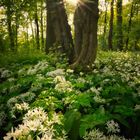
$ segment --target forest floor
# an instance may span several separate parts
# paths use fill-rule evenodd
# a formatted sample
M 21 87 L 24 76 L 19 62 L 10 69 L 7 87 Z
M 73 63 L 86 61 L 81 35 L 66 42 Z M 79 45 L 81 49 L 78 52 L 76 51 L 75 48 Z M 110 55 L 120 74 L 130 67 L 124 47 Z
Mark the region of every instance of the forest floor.
M 69 69 L 65 55 L 53 54 L 46 55 L 41 53 L 35 52 L 31 54 L 29 53 L 21 53 L 16 55 L 11 53 L 4 55 L 0 54 L 0 130 L 1 139 L 9 140 L 13 138 L 25 140 L 29 139 L 46 140 L 63 140 L 67 139 L 74 140 L 118 140 L 132 138 L 136 140 L 140 140 L 140 71 L 140 54 L 128 52 L 107 52 L 99 51 L 96 61 L 92 66 L 92 71 L 88 72 L 76 71 Z

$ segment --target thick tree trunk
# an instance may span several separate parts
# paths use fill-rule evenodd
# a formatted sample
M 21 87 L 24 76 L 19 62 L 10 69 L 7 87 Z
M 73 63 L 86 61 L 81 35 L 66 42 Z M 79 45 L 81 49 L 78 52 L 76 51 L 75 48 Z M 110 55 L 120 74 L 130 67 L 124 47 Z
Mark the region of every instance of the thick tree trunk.
M 112 0 L 110 6 L 110 17 L 109 26 L 109 30 L 108 43 L 108 47 L 111 51 L 113 48 L 112 42 L 113 36 L 113 28 L 114 14 L 114 0 Z
M 117 32 L 116 36 L 117 42 L 117 47 L 119 50 L 123 50 L 123 39 L 122 26 L 122 0 L 117 0 L 117 9 L 116 7 L 117 11 Z
M 75 63 L 74 63 L 70 66 L 75 69 L 78 66 L 80 66 L 85 69 L 87 66 L 88 65 L 90 66 L 94 61 L 96 57 L 97 47 L 97 33 L 98 15 L 98 0 L 89 0 L 91 1 L 87 1 L 79 2 L 78 6 L 76 10 L 74 19 L 75 29 L 75 45 L 76 59 Z
M 54 11 L 53 12 L 54 9 L 52 3 L 52 1 L 50 0 L 46 0 L 46 9 L 47 13 L 46 24 L 47 28 L 46 26 L 46 46 L 45 50 L 47 54 L 49 50 L 49 48 L 50 48 L 54 45 L 55 41 L 55 37 L 53 25 L 52 14 Z
M 63 46 L 62 47 L 62 51 L 66 53 L 68 55 L 69 59 L 70 60 L 74 59 L 72 58 L 73 46 L 73 42 L 71 32 L 70 26 L 69 26 L 67 17 L 66 12 L 64 6 L 63 0 L 58 0 L 54 1 L 50 0 L 47 0 L 47 34 L 46 47 L 46 51 L 55 44 Z

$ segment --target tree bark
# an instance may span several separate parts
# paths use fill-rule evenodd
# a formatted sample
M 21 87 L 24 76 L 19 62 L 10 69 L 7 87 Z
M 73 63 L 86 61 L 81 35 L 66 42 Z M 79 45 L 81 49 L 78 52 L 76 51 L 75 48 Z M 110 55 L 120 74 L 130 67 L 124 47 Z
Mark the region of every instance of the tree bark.
M 110 7 L 110 17 L 109 26 L 109 30 L 108 43 L 108 48 L 111 50 L 113 50 L 112 40 L 113 38 L 113 28 L 114 14 L 114 0 L 111 0 Z
M 105 0 L 105 11 L 104 24 L 104 41 L 105 39 L 106 32 L 107 20 L 107 6 L 108 8 L 107 0 Z
M 36 41 L 37 49 L 40 49 L 40 44 L 39 37 L 40 39 L 39 34 L 39 23 L 37 9 L 37 2 L 36 4 L 35 11 L 35 15 L 34 16 L 35 20 L 36 32 Z
M 63 0 L 58 0 L 54 1 L 50 0 L 47 0 L 47 31 L 46 48 L 46 52 L 47 52 L 49 48 L 53 46 L 54 44 L 61 45 L 62 47 L 62 51 L 66 53 L 70 61 L 71 60 L 74 58 L 72 58 L 73 46 L 73 42 L 71 33 L 71 29 L 68 23 L 67 15 L 65 10 Z
M 128 24 L 128 29 L 126 43 L 126 48 L 124 49 L 128 49 L 129 39 L 129 34 L 131 30 L 132 21 L 133 15 L 134 2 L 132 2 L 130 13 L 130 16 Z
M 116 36 L 117 42 L 117 47 L 119 50 L 123 50 L 123 39 L 122 26 L 122 0 L 117 0 L 117 9 L 116 7 L 117 11 L 117 32 Z
M 44 30 L 43 25 L 44 27 L 43 20 L 43 0 L 41 0 L 41 21 L 40 19 L 41 29 L 40 27 L 41 31 L 41 45 L 42 49 L 41 47 L 42 51 L 44 48 L 44 32 L 43 28 Z
M 10 48 L 13 52 L 15 48 L 14 38 L 14 34 L 12 28 L 12 18 L 10 5 L 7 5 L 7 11 L 6 12 L 7 18 L 8 32 L 9 36 Z
M 96 57 L 97 47 L 97 33 L 98 15 L 98 0 L 91 0 L 87 1 L 79 2 L 78 6 L 76 10 L 74 19 L 75 31 L 75 43 L 76 61 L 70 66 L 75 69 L 76 67 L 80 66 L 84 69 L 88 66 L 86 65 L 90 66 L 94 61 Z

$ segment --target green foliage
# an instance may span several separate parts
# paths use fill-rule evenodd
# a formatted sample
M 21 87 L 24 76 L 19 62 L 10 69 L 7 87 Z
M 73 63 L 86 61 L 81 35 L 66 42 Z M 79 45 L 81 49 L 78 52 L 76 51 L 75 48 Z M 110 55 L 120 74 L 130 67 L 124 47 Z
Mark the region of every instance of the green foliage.
M 6 132 L 10 131 L 11 127 L 16 127 L 23 119 L 28 110 L 27 111 L 21 110 L 17 110 L 16 107 L 20 109 L 24 107 L 23 105 L 27 103 L 30 109 L 39 108 L 43 108 L 50 118 L 59 114 L 64 120 L 59 124 L 53 124 L 53 128 L 55 128 L 55 135 L 62 137 L 63 124 L 67 137 L 66 139 L 79 140 L 83 139 L 83 137 L 91 131 L 98 129 L 100 131 L 105 135 L 107 134 L 107 121 L 113 120 L 119 125 L 120 135 L 130 138 L 140 137 L 139 132 L 140 100 L 139 92 L 140 80 L 139 69 L 140 71 L 140 57 L 138 53 L 104 52 L 101 51 L 92 67 L 92 71 L 88 73 L 76 72 L 67 68 L 67 64 L 64 54 L 63 56 L 52 54 L 45 57 L 40 52 L 36 57 L 30 53 L 24 54 L 16 55 L 19 60 L 15 60 L 16 56 L 12 56 L 1 64 L 0 75 L 0 79 L 1 83 L 0 88 L 0 113 L 1 119 L 0 123 L 4 136 Z M 26 61 L 25 55 L 28 59 Z M 50 74 L 51 71 L 54 74 Z M 6 57 L 4 53 L 4 58 Z M 66 90 L 68 88 L 71 90 Z
M 85 135 L 87 129 L 92 129 L 96 127 L 97 126 L 105 124 L 108 119 L 109 121 L 109 117 L 108 115 L 105 111 L 103 107 L 101 107 L 95 111 L 94 114 L 92 114 L 86 115 L 81 118 L 80 130 L 78 131 L 80 131 L 80 135 L 81 137 Z

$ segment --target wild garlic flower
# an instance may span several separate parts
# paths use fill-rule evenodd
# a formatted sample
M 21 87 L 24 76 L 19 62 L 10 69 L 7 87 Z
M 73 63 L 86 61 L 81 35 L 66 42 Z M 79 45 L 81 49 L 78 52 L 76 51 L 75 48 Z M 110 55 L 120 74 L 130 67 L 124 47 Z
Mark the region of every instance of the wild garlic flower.
M 66 72 L 69 73 L 73 73 L 75 71 L 71 69 L 67 69 Z
M 42 108 L 38 107 L 40 108 L 36 108 L 32 110 L 30 110 L 28 111 L 23 118 L 23 123 L 16 128 L 15 129 L 14 131 L 13 127 L 10 133 L 9 131 L 7 134 L 8 135 L 4 137 L 4 140 L 9 140 L 13 138 L 14 139 L 31 139 L 31 140 L 35 138 L 39 140 L 52 140 L 53 137 L 56 137 L 54 131 L 57 131 L 53 129 L 54 124 L 62 124 L 61 121 L 61 116 L 57 114 L 53 114 L 52 118 L 49 118 L 45 111 Z M 32 135 L 31 137 L 30 133 L 33 132 L 34 132 L 34 136 Z
M 20 111 L 25 111 L 29 109 L 29 104 L 24 102 L 25 103 L 18 104 L 17 102 L 15 105 L 15 109 L 19 110 Z
M 135 111 L 140 110 L 140 105 L 137 104 L 134 109 Z
M 65 74 L 64 69 L 58 69 L 47 73 L 47 77 L 48 76 L 52 77 L 61 76 Z
M 93 98 L 95 102 L 100 103 L 105 103 L 106 101 L 106 100 L 102 98 L 98 95 L 95 95 L 97 96 L 93 96 L 95 97 Z
M 106 136 L 102 133 L 104 132 L 99 131 L 101 130 L 95 129 L 89 132 L 86 132 L 85 136 L 82 138 L 85 140 L 128 140 L 126 139 L 125 138 L 121 136 L 113 135 Z
M 85 74 L 82 72 L 79 73 L 81 77 L 82 76 Z
M 105 140 L 105 137 L 102 132 L 97 129 L 95 129 L 93 130 L 88 133 L 86 132 L 85 136 L 84 137 L 83 136 L 84 140 Z
M 64 76 L 56 76 L 54 79 L 55 84 L 56 83 L 59 83 L 66 82 L 66 80 Z
M 72 85 L 68 80 L 67 82 L 64 76 L 56 76 L 54 80 L 55 84 L 56 82 L 55 90 L 59 91 L 62 92 L 60 91 L 67 92 L 71 92 L 72 90 Z
M 118 123 L 116 122 L 113 121 L 115 120 L 111 120 L 107 122 L 106 125 L 107 125 L 106 130 L 107 128 L 108 133 L 119 133 L 120 132 L 120 128 Z
M 68 81 L 59 83 L 55 86 L 55 90 L 59 91 L 59 92 L 63 91 L 64 92 L 71 92 L 72 90 L 72 86 L 70 82 Z
M 12 72 L 8 70 L 4 70 L 3 72 L 2 70 L 1 77 L 2 78 L 7 78 L 11 76 L 12 74 Z

